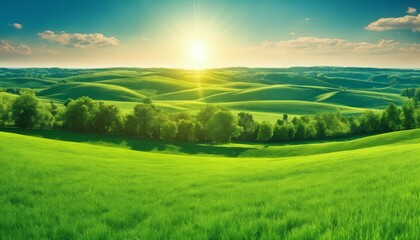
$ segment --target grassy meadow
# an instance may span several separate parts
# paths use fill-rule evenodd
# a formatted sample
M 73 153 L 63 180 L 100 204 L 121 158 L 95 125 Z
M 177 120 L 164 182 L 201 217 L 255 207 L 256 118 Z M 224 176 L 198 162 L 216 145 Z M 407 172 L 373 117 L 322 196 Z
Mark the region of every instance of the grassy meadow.
M 416 239 L 420 237 L 420 129 L 408 130 L 376 135 L 309 141 L 298 141 L 278 143 L 258 143 L 236 142 L 225 144 L 195 143 L 142 139 L 135 137 L 81 133 L 55 130 L 0 128 L 0 239 L 344 239 Z M 61 104 L 67 99 L 85 96 L 118 106 L 125 113 L 132 111 L 134 105 L 149 97 L 162 111 L 195 113 L 208 103 L 225 106 L 235 113 L 243 111 L 250 112 L 258 121 L 267 120 L 273 123 L 285 113 L 291 116 L 313 115 L 317 113 L 339 111 L 345 116 L 357 115 L 369 109 L 382 110 L 391 102 L 400 106 L 406 98 L 401 96 L 401 90 L 420 86 L 420 72 L 415 70 L 313 67 L 309 68 L 265 69 L 232 68 L 197 71 L 174 69 L 146 69 L 124 68 L 100 69 L 0 69 L 0 88 L 32 88 L 43 101 Z
M 323 145 L 333 148 L 332 143 L 319 143 L 307 156 L 274 157 L 269 153 L 261 151 L 260 156 L 237 158 L 192 154 L 188 156 L 135 151 L 116 147 L 97 146 L 90 144 L 40 138 L 5 132 L 0 132 L 0 145 L 2 149 L 0 164 L 2 169 L 1 180 L 0 230 L 3 239 L 157 239 L 279 239 L 411 239 L 419 235 L 420 211 L 418 204 L 420 193 L 419 130 L 378 135 L 372 139 L 373 145 L 358 149 L 358 140 L 350 140 L 347 145 L 356 145 L 354 150 L 324 153 Z

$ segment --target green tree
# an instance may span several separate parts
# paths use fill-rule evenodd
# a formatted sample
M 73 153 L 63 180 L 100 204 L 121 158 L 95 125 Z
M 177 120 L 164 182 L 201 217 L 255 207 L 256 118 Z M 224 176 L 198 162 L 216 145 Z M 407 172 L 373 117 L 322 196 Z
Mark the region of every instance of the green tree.
M 288 141 L 289 139 L 289 132 L 288 125 L 290 125 L 286 123 L 286 124 L 279 125 L 277 124 L 274 125 L 272 140 L 276 142 L 279 141 Z
M 402 124 L 405 130 L 406 129 L 412 129 L 416 127 L 415 112 L 413 101 L 409 100 L 410 101 L 405 101 L 402 107 L 402 111 L 403 115 Z
M 415 112 L 414 117 L 415 115 L 416 123 L 416 127 L 419 128 L 420 128 L 420 108 L 418 109 L 416 109 Z
M 385 131 L 396 131 L 401 129 L 401 125 L 402 121 L 401 116 L 401 110 L 396 106 L 392 103 L 390 103 L 383 113 L 383 117 L 385 122 Z
M 133 116 L 136 118 L 138 126 L 138 133 L 141 137 L 150 138 L 158 138 L 158 136 L 157 136 L 160 132 L 160 122 L 158 121 L 160 117 L 160 110 L 153 105 L 151 104 L 137 104 L 134 108 L 134 112 Z
M 295 125 L 292 123 L 290 123 L 287 125 L 288 129 L 288 140 L 293 140 L 295 137 L 295 131 L 296 133 Z
M 48 106 L 49 105 L 40 104 L 39 108 L 38 109 L 38 116 L 37 118 L 35 127 L 37 128 L 46 129 L 50 129 L 54 126 L 55 122 L 55 118 L 52 114 Z
M 408 89 L 404 89 L 402 92 L 401 96 L 404 96 L 409 98 L 409 99 L 413 98 L 416 94 L 416 88 L 406 88 Z
M 323 120 L 325 122 L 326 128 L 325 136 L 327 137 L 331 137 L 344 136 L 350 133 L 350 127 L 345 120 L 340 114 L 339 112 L 325 112 L 316 115 L 316 120 L 319 121 Z M 319 126 L 317 126 L 321 128 L 323 127 Z M 321 131 L 324 129 L 320 129 Z
M 183 119 L 179 121 L 178 126 L 177 140 L 191 142 L 195 140 L 195 131 L 194 133 L 195 128 L 194 123 L 190 120 L 183 120 Z
M 278 119 L 275 124 L 275 125 L 279 125 L 280 126 L 285 124 L 288 122 L 286 122 L 282 119 Z
M 177 121 L 177 122 L 181 120 L 191 120 L 194 118 L 187 112 L 182 112 L 175 115 L 175 121 Z
M 324 120 L 321 115 L 316 115 L 315 118 L 315 124 L 317 135 L 315 136 L 319 139 L 322 139 L 326 137 L 327 135 L 327 125 L 325 121 Z
M 300 117 L 300 121 L 306 124 L 309 124 L 311 120 L 311 118 L 310 117 L 305 115 L 305 116 Z
M 50 113 L 54 116 L 56 116 L 58 112 L 58 106 L 56 104 L 55 105 L 53 101 L 50 101 L 50 104 L 49 109 Z
M 15 100 L 16 96 L 8 93 L 2 92 L 0 92 L 0 125 L 5 126 L 9 126 L 13 125 L 12 110 L 13 103 Z
M 98 104 L 88 97 L 85 96 L 71 101 L 67 104 L 63 119 L 63 126 L 69 130 L 82 131 L 89 131 L 93 130 L 94 124 L 94 119 L 96 114 L 98 110 Z
M 176 138 L 178 131 L 176 122 L 170 120 L 163 122 L 160 137 L 163 139 L 167 140 L 171 140 Z
M 151 99 L 150 98 L 146 98 L 142 100 L 144 101 L 143 102 L 144 104 L 148 104 L 152 105 L 153 103 Z
M 101 102 L 98 105 L 98 109 L 96 113 L 95 114 L 93 121 L 94 121 L 94 126 L 95 130 L 101 132 L 105 133 L 114 132 L 119 132 L 122 127 L 122 123 L 123 121 L 122 116 L 118 107 L 114 105 L 106 105 L 105 103 Z
M 57 129 L 63 128 L 64 118 L 65 113 L 66 109 L 67 108 L 59 107 L 58 107 L 54 116 L 53 114 L 54 120 L 54 122 L 52 128 Z
M 298 122 L 296 126 L 295 124 L 296 131 L 295 134 L 294 139 L 298 140 L 302 140 L 305 139 L 306 128 L 306 124 L 302 122 Z
M 228 110 L 224 108 L 219 106 L 209 104 L 205 106 L 207 107 L 202 108 L 197 115 L 197 121 L 201 123 L 204 126 L 206 126 L 208 122 L 216 112 L 221 111 L 226 111 Z
M 71 98 L 70 98 L 69 98 L 62 104 L 67 107 L 67 105 L 71 102 L 75 100 Z
M 207 140 L 207 133 L 205 128 L 200 122 L 196 122 L 195 125 L 195 130 L 194 128 L 195 135 L 195 139 L 200 142 Z
M 258 125 L 257 124 L 254 120 L 252 114 L 243 112 L 240 112 L 238 115 L 238 125 L 243 128 L 243 131 L 241 135 L 241 139 L 246 140 L 253 140 Z
M 358 117 L 352 116 L 348 119 L 348 123 L 350 128 L 350 133 L 353 134 L 359 134 L 360 132 L 360 121 Z
M 36 125 L 40 115 L 39 109 L 40 103 L 33 92 L 26 91 L 20 94 L 13 103 L 12 108 L 13 119 L 15 124 L 15 126 L 25 128 L 32 128 Z
M 377 133 L 381 131 L 381 114 L 376 111 L 368 110 L 363 113 L 359 119 L 360 120 L 359 131 L 361 133 Z
M 420 88 L 416 88 L 415 95 L 414 93 L 413 99 L 417 100 L 415 101 L 420 101 Z
M 232 137 L 238 137 L 244 129 L 242 127 L 238 126 L 237 122 L 235 118 L 231 112 L 227 110 L 220 110 L 214 114 L 209 120 L 206 126 L 206 129 L 211 140 L 217 142 L 226 143 L 231 142 Z
M 259 126 L 258 134 L 257 137 L 257 141 L 264 142 L 270 140 L 273 135 L 273 127 L 269 122 L 265 121 L 263 121 Z
M 139 125 L 136 118 L 133 114 L 128 114 L 125 119 L 124 127 L 124 131 L 126 134 L 134 136 L 139 134 Z
M 317 132 L 316 127 L 312 124 L 308 124 L 306 128 L 305 135 L 305 139 L 315 139 L 317 136 Z
M 283 114 L 283 120 L 284 122 L 288 122 L 288 114 Z
M 417 88 L 414 97 L 413 95 L 414 107 L 417 108 L 419 107 L 420 97 L 420 88 Z

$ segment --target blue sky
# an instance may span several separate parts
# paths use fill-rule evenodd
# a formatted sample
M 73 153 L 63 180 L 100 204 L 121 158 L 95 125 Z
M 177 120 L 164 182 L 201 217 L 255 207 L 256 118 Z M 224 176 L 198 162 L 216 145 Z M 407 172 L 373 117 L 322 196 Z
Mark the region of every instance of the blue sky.
M 328 0 L 285 0 L 281 1 L 221 0 L 205 1 L 201 0 L 155 0 L 95 1 L 91 0 L 63 1 L 29 1 L 15 0 L 3 2 L 0 11 L 0 66 L 18 67 L 27 66 L 92 67 L 122 66 L 154 67 L 191 67 L 191 61 L 188 55 L 188 46 L 198 41 L 205 47 L 206 59 L 202 59 L 204 67 L 247 66 L 287 67 L 293 65 L 335 65 L 393 67 L 420 67 L 420 61 L 414 53 L 420 54 L 420 0 L 383 1 L 375 0 L 332 1 Z

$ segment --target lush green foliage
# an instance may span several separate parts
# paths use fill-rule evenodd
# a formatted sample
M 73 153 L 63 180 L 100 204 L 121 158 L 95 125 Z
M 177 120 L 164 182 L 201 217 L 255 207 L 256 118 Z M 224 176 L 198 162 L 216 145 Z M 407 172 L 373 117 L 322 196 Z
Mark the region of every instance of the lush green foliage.
M 408 88 L 403 90 L 401 95 L 407 97 L 411 99 L 412 98 L 417 101 L 420 101 L 420 88 Z
M 0 125 L 3 126 L 9 126 L 14 124 L 12 118 L 12 106 L 15 99 L 15 96 L 6 93 L 0 92 Z
M 69 98 L 60 109 L 55 103 L 44 104 L 31 92 L 24 91 L 17 98 L 2 92 L 1 98 L 2 102 L 0 110 L 1 124 L 7 126 L 13 124 L 18 127 L 29 128 L 62 128 L 74 131 L 124 134 L 150 139 L 160 139 L 190 142 L 199 141 L 211 141 L 219 143 L 231 142 L 232 138 L 240 140 L 265 142 L 269 141 L 274 142 L 330 138 L 348 136 L 354 134 L 367 134 L 412 129 L 420 125 L 420 112 L 415 99 L 406 100 L 401 109 L 392 103 L 383 111 L 368 110 L 358 117 L 344 117 L 338 112 L 327 112 L 319 113 L 314 116 L 305 115 L 300 117 L 294 117 L 290 122 L 287 114 L 279 115 L 280 119 L 273 125 L 266 121 L 259 123 L 254 121 L 252 113 L 240 112 L 236 118 L 231 111 L 224 107 L 216 105 L 206 105 L 194 116 L 184 113 L 170 113 L 163 111 L 148 98 L 144 103 L 135 105 L 131 113 L 124 115 L 117 106 L 95 101 L 87 97 L 81 97 L 75 100 Z
M 235 118 L 231 112 L 227 110 L 222 110 L 224 111 L 219 110 L 213 114 L 209 120 L 206 125 L 206 129 L 208 133 L 209 138 L 217 142 L 226 142 L 224 143 L 230 142 L 232 137 L 237 137 L 242 133 L 243 129 L 237 125 Z
M 50 111 L 47 110 L 47 106 L 41 104 L 33 92 L 29 91 L 24 91 L 12 102 L 7 102 L 9 103 L 4 102 L 6 106 L 11 104 L 11 115 L 5 112 L 4 115 L 8 115 L 12 117 L 15 126 L 25 128 L 36 128 L 34 127 L 43 128 L 51 128 L 53 123 L 54 119 Z M 13 98 L 8 98 L 9 101 Z
M 272 138 L 273 134 L 273 127 L 269 122 L 265 121 L 263 121 L 259 126 L 257 137 L 257 141 L 264 142 L 265 142 Z

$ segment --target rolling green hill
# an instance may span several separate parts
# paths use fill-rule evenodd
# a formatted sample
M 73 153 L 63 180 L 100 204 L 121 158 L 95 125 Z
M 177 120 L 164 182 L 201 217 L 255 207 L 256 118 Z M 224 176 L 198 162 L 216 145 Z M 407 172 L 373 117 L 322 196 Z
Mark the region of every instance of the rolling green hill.
M 224 145 L 170 142 L 140 139 L 133 137 L 87 134 L 54 130 L 32 130 L 5 128 L 0 130 L 0 239 L 265 239 L 412 239 L 419 236 L 420 210 L 417 203 L 420 195 L 420 129 L 370 136 L 275 144 L 254 144 L 238 142 Z M 0 88 L 33 88 L 44 101 L 64 102 L 68 98 L 86 96 L 118 106 L 125 113 L 131 112 L 134 105 L 148 98 L 165 111 L 195 113 L 209 102 L 224 106 L 236 113 L 243 111 L 252 113 L 255 119 L 275 122 L 284 112 L 291 116 L 339 111 L 344 115 L 359 114 L 368 109 L 382 109 L 391 102 L 401 105 L 405 98 L 399 95 L 404 88 L 419 85 L 418 71 L 411 70 L 341 68 L 315 68 L 261 69 L 232 68 L 195 71 L 176 69 L 145 69 L 125 68 L 103 69 L 0 69 Z
M 306 156 L 311 155 L 375 147 L 379 146 L 403 144 L 408 142 L 413 143 L 420 143 L 420 129 L 401 131 L 383 134 L 368 136 L 361 136 L 333 139 L 304 141 L 296 142 L 258 144 L 260 143 L 241 143 L 241 142 L 225 144 L 191 143 L 180 143 L 169 141 L 142 139 L 134 137 L 82 133 L 53 130 L 48 131 L 44 130 L 32 130 L 13 128 L 3 128 L 2 131 L 55 140 L 76 142 L 109 147 L 113 147 L 137 151 L 159 153 L 175 155 L 191 155 L 225 157 L 238 157 L 242 158 L 255 157 L 275 157 Z
M 259 150 L 251 157 L 236 158 L 195 155 L 191 152 L 189 156 L 141 152 L 112 147 L 96 146 L 89 144 L 46 139 L 0 132 L 0 166 L 2 170 L 0 177 L 0 231 L 3 239 L 39 239 L 43 238 L 68 239 L 80 238 L 125 239 L 130 238 L 153 239 L 173 238 L 180 239 L 254 239 L 258 238 L 305 239 L 412 239 L 419 235 L 420 211 L 417 204 L 420 196 L 420 171 L 418 130 L 414 130 L 377 136 L 340 143 L 318 143 L 300 151 L 310 155 L 294 156 L 299 151 L 292 146 L 279 148 L 270 153 Z M 239 147 L 228 145 L 224 148 Z
M 145 96 L 132 90 L 122 87 L 96 83 L 65 83 L 61 84 L 57 84 L 50 88 L 43 90 L 38 93 L 39 96 L 48 98 L 53 99 L 65 100 L 69 98 L 75 99 L 82 96 L 88 96 L 94 99 L 101 100 L 129 101 L 140 101 L 145 98 Z
M 41 88 L 45 88 L 49 86 L 53 85 L 57 82 L 51 80 L 35 78 L 22 77 L 6 78 L 1 78 L 0 76 L 0 86 L 4 88 L 14 88 L 12 87 L 21 88 L 34 88 L 36 89 Z
M 185 111 L 194 113 L 200 106 L 210 103 L 232 106 L 232 111 L 249 111 L 259 120 L 276 121 L 278 113 L 287 113 L 291 115 L 313 114 L 320 111 L 329 111 L 342 110 L 347 114 L 359 114 L 367 109 L 384 109 L 391 101 L 400 106 L 405 98 L 400 96 L 403 89 L 420 85 L 419 72 L 415 70 L 321 67 L 267 69 L 261 68 L 237 68 L 211 69 L 200 71 L 177 69 L 149 69 L 127 68 L 92 69 L 0 69 L 0 88 L 34 88 L 45 101 L 52 100 L 62 102 L 68 98 L 76 98 L 82 96 L 88 96 L 95 99 L 113 103 L 118 106 L 122 106 L 123 112 L 129 112 L 134 105 L 147 97 L 153 100 L 165 110 L 179 112 Z
M 363 108 L 375 108 L 380 107 L 384 108 L 391 102 L 400 106 L 406 98 L 396 94 L 368 91 L 352 90 L 343 91 L 337 92 L 329 97 L 323 99 L 320 101 L 335 104 Z

